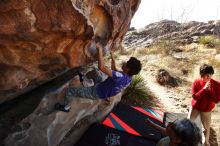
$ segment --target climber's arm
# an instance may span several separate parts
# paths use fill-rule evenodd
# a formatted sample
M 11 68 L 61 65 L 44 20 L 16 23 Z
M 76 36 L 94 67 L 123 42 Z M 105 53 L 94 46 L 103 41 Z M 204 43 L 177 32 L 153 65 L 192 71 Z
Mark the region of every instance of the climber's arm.
M 97 43 L 96 46 L 98 54 L 98 66 L 99 70 L 100 70 L 104 73 L 111 77 L 112 77 L 112 70 L 105 66 L 104 62 L 103 51 L 103 46 L 99 43 Z
M 111 69 L 117 71 L 118 71 L 116 67 L 116 65 L 114 55 L 112 51 L 110 52 L 111 56 Z
M 145 122 L 156 129 L 163 135 L 167 135 L 166 132 L 166 128 L 163 127 L 155 123 L 149 119 L 146 119 Z

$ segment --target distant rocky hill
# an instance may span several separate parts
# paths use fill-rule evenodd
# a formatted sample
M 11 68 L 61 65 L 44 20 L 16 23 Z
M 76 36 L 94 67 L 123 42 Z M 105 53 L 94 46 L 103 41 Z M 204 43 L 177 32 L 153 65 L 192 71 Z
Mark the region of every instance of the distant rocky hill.
M 194 42 L 197 42 L 200 36 L 210 35 L 214 35 L 219 36 L 220 34 L 220 20 L 214 21 L 209 21 L 208 23 L 192 21 L 187 23 L 179 23 L 175 21 L 167 20 L 163 20 L 158 22 L 150 24 L 139 30 L 137 30 L 134 28 L 130 28 L 130 30 L 129 30 L 124 38 L 123 45 L 124 43 L 125 48 L 140 48 L 147 47 L 154 43 L 163 39 L 167 39 L 172 40 L 178 43 L 182 43 L 187 44 Z

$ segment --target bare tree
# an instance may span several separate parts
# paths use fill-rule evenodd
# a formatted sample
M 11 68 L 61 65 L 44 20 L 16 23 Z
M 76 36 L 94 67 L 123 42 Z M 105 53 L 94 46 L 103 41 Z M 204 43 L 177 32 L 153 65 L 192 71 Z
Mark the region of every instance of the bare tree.
M 187 7 L 185 7 L 181 6 L 182 10 L 182 11 L 179 17 L 177 17 L 176 21 L 181 22 L 179 23 L 183 23 L 187 22 L 188 18 L 191 14 L 195 7 L 195 4 L 192 4 Z M 189 7 L 192 6 L 191 8 Z

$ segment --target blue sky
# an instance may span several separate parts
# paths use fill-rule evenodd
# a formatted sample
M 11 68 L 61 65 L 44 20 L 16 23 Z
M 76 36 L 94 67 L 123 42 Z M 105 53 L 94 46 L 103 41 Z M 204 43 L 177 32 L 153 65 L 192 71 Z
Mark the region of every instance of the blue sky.
M 138 10 L 137 11 L 131 22 L 131 27 L 134 27 L 138 29 L 143 27 L 150 23 L 159 21 L 165 19 L 174 20 L 180 22 L 186 22 L 194 20 L 196 21 L 205 22 L 212 20 L 220 19 L 220 0 L 142 0 Z

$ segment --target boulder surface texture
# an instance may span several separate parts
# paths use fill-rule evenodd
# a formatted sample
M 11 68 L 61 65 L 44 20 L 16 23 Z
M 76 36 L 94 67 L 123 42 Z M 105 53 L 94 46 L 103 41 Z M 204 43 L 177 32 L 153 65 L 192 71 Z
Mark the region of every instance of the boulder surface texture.
M 140 0 L 0 0 L 0 104 L 4 104 L 12 99 L 21 99 L 16 97 L 22 97 L 24 93 L 33 89 L 57 77 L 73 68 L 83 66 L 85 73 L 87 65 L 96 61 L 97 57 L 95 43 L 100 42 L 104 46 L 106 54 L 113 48 L 119 46 L 125 34 L 129 28 L 131 20 L 140 4 Z M 5 111 L 0 108 L 0 128 L 3 129 L 0 133 L 0 145 L 11 146 L 40 146 L 73 145 L 91 123 L 99 121 L 106 116 L 106 115 L 120 99 L 121 94 L 111 98 L 110 102 L 77 98 L 73 100 L 71 111 L 68 113 L 54 111 L 53 109 L 55 102 L 62 102 L 66 90 L 66 86 L 61 86 L 58 88 L 38 93 L 39 97 L 34 99 L 40 100 L 36 105 L 36 109 L 32 107 L 33 111 L 23 110 L 27 107 L 32 105 L 32 95 L 26 99 L 30 102 L 19 105 L 13 105 L 9 112 Z M 79 85 L 79 79 L 75 78 L 64 83 L 69 86 L 75 86 Z M 24 117 L 18 117 L 16 120 L 16 115 L 23 115 L 23 111 L 29 114 Z
M 140 0 L 1 0 L 0 3 L 0 103 L 14 98 L 20 94 L 54 78 L 70 68 L 72 68 L 85 65 L 96 60 L 96 55 L 95 42 L 99 41 L 105 46 L 105 50 L 108 50 L 118 46 L 130 25 L 130 22 L 139 5 Z

